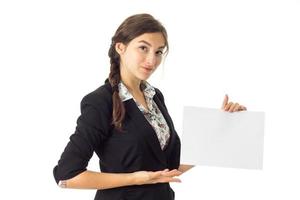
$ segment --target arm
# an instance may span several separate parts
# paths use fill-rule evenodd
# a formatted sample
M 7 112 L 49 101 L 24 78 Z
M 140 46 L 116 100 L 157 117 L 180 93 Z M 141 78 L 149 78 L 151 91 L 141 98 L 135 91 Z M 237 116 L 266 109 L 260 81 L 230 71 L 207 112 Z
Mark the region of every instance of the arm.
M 173 177 L 178 176 L 182 173 L 177 170 L 170 171 L 166 170 L 153 172 L 142 171 L 130 173 L 107 173 L 95 172 L 87 170 L 70 179 L 63 181 L 63 187 L 69 188 L 80 189 L 106 189 L 119 187 L 133 185 L 151 184 L 169 182 L 181 182 L 178 178 Z
M 106 173 L 96 172 L 87 170 L 70 179 L 62 181 L 61 185 L 60 186 L 65 188 L 84 189 L 107 189 L 111 188 L 124 186 L 133 185 L 134 183 L 133 177 L 128 173 L 122 173 L 118 174 L 110 173 Z

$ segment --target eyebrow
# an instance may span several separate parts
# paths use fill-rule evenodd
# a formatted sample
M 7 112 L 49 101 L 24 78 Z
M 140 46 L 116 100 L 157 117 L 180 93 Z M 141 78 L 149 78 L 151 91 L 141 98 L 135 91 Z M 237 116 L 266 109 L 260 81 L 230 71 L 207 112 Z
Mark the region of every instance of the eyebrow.
M 151 48 L 152 45 L 148 42 L 144 40 L 140 40 L 142 41 L 139 41 L 139 43 L 144 43 L 150 46 Z M 161 49 L 165 48 L 165 45 L 160 47 L 157 49 Z

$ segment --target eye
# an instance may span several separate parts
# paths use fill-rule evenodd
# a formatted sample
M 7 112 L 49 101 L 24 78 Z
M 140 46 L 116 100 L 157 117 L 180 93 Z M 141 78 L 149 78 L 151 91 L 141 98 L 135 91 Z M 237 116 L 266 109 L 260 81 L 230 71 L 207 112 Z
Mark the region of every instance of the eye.
M 162 52 L 164 51 L 160 50 L 155 53 L 158 55 L 162 55 L 164 53 Z
M 147 51 L 147 47 L 145 46 L 140 46 L 139 48 L 143 51 Z

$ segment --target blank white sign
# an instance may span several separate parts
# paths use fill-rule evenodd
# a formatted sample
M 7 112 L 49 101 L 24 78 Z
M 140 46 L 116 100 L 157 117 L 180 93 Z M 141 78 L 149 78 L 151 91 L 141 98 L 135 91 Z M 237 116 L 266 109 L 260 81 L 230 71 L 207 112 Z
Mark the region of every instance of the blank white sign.
M 220 109 L 216 109 L 195 107 L 184 107 L 183 122 L 182 148 L 181 153 L 181 163 L 185 164 L 200 165 L 238 168 L 255 169 L 262 169 L 263 165 L 263 149 L 264 127 L 264 112 L 243 111 L 230 113 Z

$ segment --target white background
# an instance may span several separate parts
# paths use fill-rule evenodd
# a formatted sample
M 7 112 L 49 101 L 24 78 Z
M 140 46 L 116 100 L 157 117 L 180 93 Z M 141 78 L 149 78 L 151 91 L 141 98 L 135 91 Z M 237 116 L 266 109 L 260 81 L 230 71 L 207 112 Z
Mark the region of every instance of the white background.
M 170 113 L 180 136 L 182 125 L 182 105 L 189 105 L 219 108 L 226 92 L 231 100 L 246 105 L 249 110 L 266 112 L 264 164 L 263 170 L 248 170 L 198 166 L 181 176 L 182 184 L 172 184 L 178 200 L 189 199 L 299 199 L 300 162 L 299 157 L 300 148 L 299 133 L 299 88 L 300 82 L 298 68 L 300 64 L 300 2 L 295 0 L 270 0 L 188 1 L 129 0 L 111 1 L 66 1 L 62 0 L 42 1 L 21 1 L 5 0 L 0 2 L 0 106 L 1 190 L 0 199 L 93 199 L 95 191 L 85 190 L 60 189 L 55 185 L 52 170 L 75 128 L 76 120 L 80 113 L 79 104 L 83 96 L 100 86 L 108 75 L 109 69 L 109 60 L 107 54 L 111 38 L 119 24 L 127 17 L 133 14 L 144 12 L 150 13 L 162 22 L 168 30 L 170 47 L 170 52 L 165 62 L 149 81 L 163 92 Z M 98 170 L 97 159 L 93 157 L 88 169 Z

